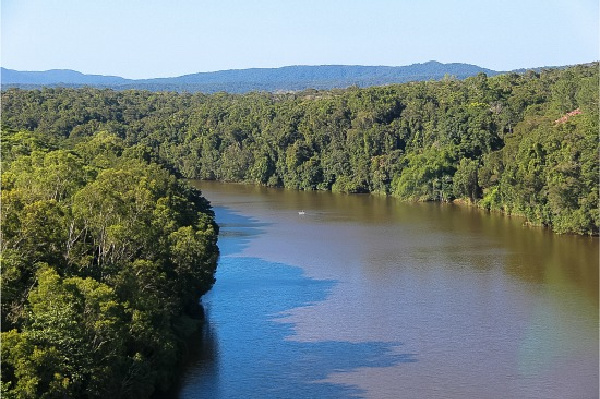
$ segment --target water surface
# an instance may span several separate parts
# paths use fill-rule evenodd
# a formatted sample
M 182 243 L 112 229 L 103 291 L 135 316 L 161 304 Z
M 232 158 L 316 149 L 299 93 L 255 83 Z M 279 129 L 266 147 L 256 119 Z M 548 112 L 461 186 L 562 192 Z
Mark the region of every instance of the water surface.
M 418 398 L 597 398 L 598 394 L 598 238 L 553 235 L 546 230 L 524 227 L 521 220 L 448 204 L 399 202 L 390 198 L 322 192 L 302 192 L 206 182 L 196 182 L 214 206 L 221 229 L 219 243 L 221 254 L 215 287 L 202 299 L 209 318 L 197 361 L 185 373 L 179 397 L 235 397 L 280 398 L 315 397 Z

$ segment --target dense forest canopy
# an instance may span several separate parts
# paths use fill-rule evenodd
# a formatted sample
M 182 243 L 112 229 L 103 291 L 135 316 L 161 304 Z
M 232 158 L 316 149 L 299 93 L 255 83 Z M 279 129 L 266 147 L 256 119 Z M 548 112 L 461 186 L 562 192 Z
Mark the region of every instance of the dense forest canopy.
M 371 88 L 287 93 L 210 94 L 78 89 L 7 90 L 2 92 L 2 212 L 1 216 L 2 316 L 2 397 L 12 398 L 95 397 L 145 397 L 168 386 L 186 338 L 198 323 L 198 298 L 214 284 L 217 228 L 208 202 L 178 177 L 210 179 L 310 190 L 314 189 L 391 195 L 404 200 L 466 201 L 486 209 L 524 216 L 529 224 L 550 226 L 556 233 L 599 234 L 598 188 L 599 68 L 596 63 L 568 68 L 489 77 L 482 73 L 462 81 L 452 78 Z
M 283 94 L 256 92 L 240 95 L 222 92 L 214 94 L 76 89 L 9 90 L 2 93 L 2 122 L 5 127 L 34 131 L 48 138 L 66 138 L 77 141 L 104 131 L 118 135 L 127 146 L 142 145 L 150 149 L 155 161 L 168 165 L 185 177 L 248 183 L 295 188 L 390 194 L 403 199 L 450 201 L 456 199 L 465 199 L 488 209 L 526 216 L 528 223 L 549 226 L 557 233 L 597 234 L 599 222 L 598 208 L 598 63 L 567 68 L 513 73 L 491 77 L 482 74 L 463 80 L 448 78 L 438 81 L 415 82 L 372 88 L 323 91 L 312 90 Z
M 216 244 L 218 230 L 208 202 L 195 190 L 151 160 L 151 150 L 140 146 L 125 146 L 121 139 L 107 132 L 97 132 L 94 136 L 74 141 L 40 131 L 17 131 L 4 128 L 2 132 L 1 272 L 2 352 L 2 398 L 115 398 L 148 397 L 155 389 L 164 390 L 169 386 L 185 346 L 185 340 L 200 323 L 199 297 L 213 285 L 218 252 Z

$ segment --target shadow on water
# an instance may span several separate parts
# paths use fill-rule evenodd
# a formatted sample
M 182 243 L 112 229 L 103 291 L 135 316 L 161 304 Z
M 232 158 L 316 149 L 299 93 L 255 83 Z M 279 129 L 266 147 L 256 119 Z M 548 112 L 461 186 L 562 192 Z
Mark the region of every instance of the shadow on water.
M 221 257 L 228 256 L 240 252 L 248 246 L 252 238 L 263 233 L 263 228 L 269 225 L 266 223 L 261 223 L 250 217 L 239 214 L 223 207 L 214 207 L 214 209 L 219 227 L 219 239 L 218 244 Z
M 248 246 L 253 236 L 261 233 L 261 225 L 250 218 L 216 206 L 217 220 L 222 228 L 219 243 L 221 254 L 217 275 L 217 283 L 203 299 L 207 320 L 189 365 L 183 374 L 178 391 L 169 397 L 186 398 L 208 397 L 213 398 L 285 398 L 308 397 L 328 398 L 359 397 L 363 392 L 355 386 L 323 382 L 330 373 L 348 371 L 366 367 L 390 367 L 399 363 L 416 361 L 413 355 L 396 353 L 398 343 L 374 342 L 359 343 L 339 342 L 299 342 L 287 339 L 294 335 L 294 325 L 280 321 L 293 308 L 311 306 L 327 297 L 337 282 L 310 279 L 305 276 L 300 268 L 286 264 L 269 262 L 257 258 L 237 257 L 237 253 Z

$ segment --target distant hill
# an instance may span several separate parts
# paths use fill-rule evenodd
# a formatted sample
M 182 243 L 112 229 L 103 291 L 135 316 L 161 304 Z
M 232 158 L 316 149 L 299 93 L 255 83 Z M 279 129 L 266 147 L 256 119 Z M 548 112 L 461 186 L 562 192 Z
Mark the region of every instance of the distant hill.
M 406 66 L 359 66 L 337 65 L 311 66 L 289 66 L 278 68 L 257 68 L 203 72 L 177 77 L 133 80 L 114 76 L 87 75 L 71 70 L 21 71 L 1 68 L 1 78 L 2 89 L 17 87 L 29 89 L 44 87 L 80 87 L 87 86 L 99 88 L 110 88 L 119 90 L 132 89 L 139 89 L 155 91 L 184 91 L 195 92 L 199 91 L 209 93 L 220 91 L 239 93 L 254 91 L 296 91 L 308 89 L 322 89 L 345 88 L 354 85 L 361 87 L 379 86 L 394 83 L 400 83 L 409 81 L 438 80 L 446 76 L 452 76 L 461 79 L 483 72 L 490 76 L 504 73 L 473 65 L 457 63 L 445 64 L 434 61 Z
M 91 85 L 100 84 L 121 84 L 130 81 L 121 77 L 97 75 L 86 75 L 77 71 L 65 69 L 55 69 L 44 71 L 19 71 L 5 68 L 1 68 L 1 75 L 0 77 L 2 85 L 9 84 L 33 84 L 38 85 L 71 84 L 87 84 Z

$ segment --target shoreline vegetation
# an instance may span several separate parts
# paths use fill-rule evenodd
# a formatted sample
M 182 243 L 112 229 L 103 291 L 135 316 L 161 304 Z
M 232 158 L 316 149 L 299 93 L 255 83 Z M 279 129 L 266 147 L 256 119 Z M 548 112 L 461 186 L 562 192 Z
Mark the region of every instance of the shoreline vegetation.
M 209 204 L 200 193 L 157 164 L 150 161 L 148 154 L 133 147 L 126 148 L 122 140 L 110 134 L 98 134 L 74 145 L 30 132 L 11 132 L 4 130 L 2 136 L 2 245 L 1 249 L 2 313 L 2 398 L 115 398 L 144 397 L 167 390 L 174 380 L 189 337 L 202 323 L 201 296 L 213 286 L 218 255 L 217 240 L 218 228 Z
M 2 281 L 2 398 L 101 397 L 145 397 L 169 389 L 188 337 L 199 326 L 199 298 L 213 285 L 218 253 L 218 230 L 210 204 L 181 178 L 213 180 L 295 189 L 390 195 L 404 201 L 438 201 L 473 204 L 483 209 L 525 217 L 527 224 L 545 226 L 560 234 L 598 235 L 600 219 L 598 205 L 599 64 L 595 63 L 566 68 L 505 74 L 488 78 L 484 73 L 463 80 L 447 77 L 439 81 L 413 82 L 379 87 L 285 93 L 216 94 L 52 88 L 2 91 L 2 215 L 1 277 Z
M 484 73 L 463 80 L 447 77 L 439 81 L 411 82 L 382 87 L 337 89 L 326 91 L 309 90 L 280 94 L 257 92 L 245 94 L 216 94 L 78 89 L 7 90 L 2 92 L 2 124 L 5 129 L 32 131 L 45 137 L 76 142 L 103 131 L 121 138 L 127 146 L 145 146 L 153 159 L 184 178 L 215 180 L 308 190 L 381 193 L 405 200 L 444 201 L 467 199 L 485 209 L 524 216 L 529 224 L 548 226 L 556 233 L 598 235 L 600 219 L 598 209 L 598 66 L 596 62 L 567 68 L 504 74 L 488 78 Z

